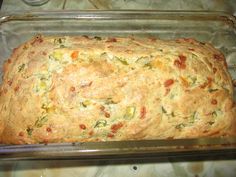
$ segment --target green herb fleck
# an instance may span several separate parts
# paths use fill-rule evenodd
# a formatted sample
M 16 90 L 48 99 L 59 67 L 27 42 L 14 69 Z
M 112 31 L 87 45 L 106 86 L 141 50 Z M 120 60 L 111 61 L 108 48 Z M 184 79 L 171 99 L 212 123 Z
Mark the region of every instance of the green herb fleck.
M 179 130 L 182 130 L 185 126 L 186 125 L 182 123 L 175 126 L 175 128 Z
M 152 67 L 152 66 L 149 60 L 151 56 L 150 57 L 146 56 L 141 56 L 143 57 L 139 57 L 135 62 L 135 63 L 139 63 L 139 64 L 143 65 L 144 69 L 146 66 L 146 68 L 151 69 Z
M 63 41 L 62 38 L 59 38 L 58 41 L 60 44 L 64 42 Z
M 192 57 L 193 59 L 197 59 L 198 57 L 196 54 L 192 53 Z
M 192 81 L 192 85 L 194 85 L 196 83 L 197 79 L 196 77 L 190 77 L 191 81 Z
M 41 107 L 43 109 L 45 109 L 43 110 L 47 113 L 51 111 L 53 111 L 53 107 L 52 107 L 47 104 L 43 103 Z
M 26 130 L 28 135 L 31 136 L 33 131 L 33 128 L 28 127 Z
M 81 105 L 85 108 L 88 106 L 82 102 Z
M 25 68 L 25 64 L 21 64 L 18 68 L 18 72 L 20 72 Z
M 135 62 L 136 63 L 143 63 L 144 64 L 148 61 L 149 57 L 145 56 L 141 56 L 143 57 L 139 57 Z
M 99 41 L 103 40 L 102 39 L 101 37 L 97 36 L 94 37 L 94 38 Z
M 60 45 L 60 48 L 65 48 L 67 46 L 63 45 Z
M 57 44 L 61 44 L 65 42 L 65 38 L 58 38 L 54 39 L 54 44 L 59 45 Z
M 167 112 L 163 106 L 160 108 L 162 109 L 162 113 L 166 114 Z
M 212 93 L 213 92 L 218 91 L 218 89 L 214 89 L 210 88 L 209 87 L 208 92 Z
M 43 116 L 41 117 L 35 122 L 35 126 L 38 127 L 38 128 L 44 126 L 42 125 L 48 121 L 48 120 L 47 116 Z
M 98 120 L 95 125 L 94 128 L 98 128 L 105 127 L 107 125 L 107 121 L 105 120 Z
M 143 67 L 150 69 L 152 69 L 152 66 L 150 62 L 145 64 L 144 65 Z
M 175 116 L 174 112 L 171 112 L 171 116 L 174 117 L 175 117 Z
M 215 119 L 217 117 L 217 113 L 218 112 L 214 111 L 213 110 L 212 115 Z
M 197 116 L 197 112 L 195 110 L 194 112 L 190 117 L 190 123 L 194 123 L 195 119 L 196 121 Z
M 198 42 L 202 45 L 205 45 L 207 43 L 202 42 Z
M 129 65 L 127 61 L 123 59 L 116 57 L 115 58 L 124 65 Z
M 212 125 L 216 122 L 213 121 L 209 121 L 208 124 L 210 125 Z
M 91 104 L 91 101 L 87 100 L 86 100 L 82 102 L 81 101 L 81 105 L 85 108 Z
M 44 102 L 41 107 L 43 109 L 47 109 L 48 107 Z
M 112 98 L 109 98 L 105 99 L 104 103 L 108 105 L 109 104 L 116 104 L 113 100 Z

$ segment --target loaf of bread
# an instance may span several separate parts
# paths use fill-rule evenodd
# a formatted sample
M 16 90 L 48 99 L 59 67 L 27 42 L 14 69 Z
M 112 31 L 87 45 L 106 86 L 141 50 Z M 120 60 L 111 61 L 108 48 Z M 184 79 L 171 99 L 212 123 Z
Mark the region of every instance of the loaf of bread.
M 160 40 L 153 38 L 116 37 L 101 37 L 75 36 L 51 37 L 39 35 L 15 49 L 10 57 L 5 63 L 3 69 L 3 79 L 0 89 L 0 125 L 1 143 L 10 144 L 24 144 L 64 142 L 112 141 L 154 139 L 167 139 L 192 138 L 218 136 L 234 136 L 236 131 L 236 111 L 233 99 L 233 91 L 232 80 L 227 70 L 227 66 L 224 56 L 210 44 L 199 42 L 193 39 Z

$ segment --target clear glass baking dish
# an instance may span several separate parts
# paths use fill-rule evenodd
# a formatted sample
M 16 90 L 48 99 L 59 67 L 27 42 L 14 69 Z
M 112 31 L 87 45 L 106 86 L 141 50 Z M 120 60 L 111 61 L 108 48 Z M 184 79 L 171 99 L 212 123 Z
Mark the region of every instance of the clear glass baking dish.
M 53 35 L 80 35 L 105 36 L 109 35 L 116 36 L 154 36 L 163 39 L 174 39 L 182 37 L 193 38 L 203 42 L 210 42 L 217 48 L 223 52 L 227 59 L 228 66 L 233 79 L 236 79 L 236 21 L 235 17 L 221 12 L 182 12 L 178 11 L 174 12 L 162 11 L 83 11 L 79 12 L 75 11 L 60 11 L 56 12 L 24 12 L 4 13 L 0 14 L 0 70 L 4 61 L 8 58 L 13 49 L 36 34 Z M 191 139 L 169 140 L 156 140 L 111 142 L 67 143 L 57 144 L 15 145 L 0 145 L 0 159 L 69 159 L 73 158 L 80 159 L 105 159 L 136 158 L 180 156 L 197 156 L 204 155 L 231 154 L 236 154 L 236 137 L 229 137 L 225 138 L 209 138 Z

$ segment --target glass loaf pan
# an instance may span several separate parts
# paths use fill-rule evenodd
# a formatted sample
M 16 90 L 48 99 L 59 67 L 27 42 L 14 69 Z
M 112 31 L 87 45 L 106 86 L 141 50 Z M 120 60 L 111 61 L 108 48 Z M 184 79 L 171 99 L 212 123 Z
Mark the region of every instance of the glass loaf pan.
M 174 39 L 182 37 L 189 38 L 194 38 L 203 42 L 210 42 L 217 48 L 223 52 L 227 59 L 228 66 L 233 79 L 236 79 L 236 20 L 234 16 L 219 12 L 193 12 L 141 11 L 83 11 L 79 12 L 73 11 L 60 11 L 56 12 L 26 12 L 2 13 L 0 19 L 0 66 L 1 71 L 4 60 L 9 57 L 13 49 L 32 37 L 37 34 L 52 35 L 80 35 L 105 36 L 109 35 L 116 36 L 143 36 L 147 37 L 154 36 L 163 39 Z M 228 137 L 226 138 L 210 138 L 192 139 L 170 140 L 157 140 L 110 142 L 70 143 L 24 145 L 0 145 L 0 159 L 69 159 L 73 158 L 80 159 L 109 159 L 154 157 L 185 156 L 183 155 L 194 156 L 215 154 L 226 154 L 224 153 L 236 154 L 236 137 Z

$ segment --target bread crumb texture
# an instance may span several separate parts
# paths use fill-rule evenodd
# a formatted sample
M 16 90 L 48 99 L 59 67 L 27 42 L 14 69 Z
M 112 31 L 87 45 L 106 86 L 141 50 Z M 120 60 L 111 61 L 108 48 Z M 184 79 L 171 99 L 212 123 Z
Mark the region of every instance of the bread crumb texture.
M 199 42 L 193 39 L 162 40 L 154 38 L 73 36 L 45 36 L 39 35 L 15 49 L 10 57 L 5 63 L 3 69 L 4 74 L 2 83 L 0 87 L 0 125 L 1 143 L 10 144 L 24 144 L 66 142 L 111 141 L 131 140 L 191 138 L 235 135 L 235 127 L 236 111 L 233 99 L 233 91 L 232 80 L 227 70 L 227 66 L 224 56 L 210 44 Z

